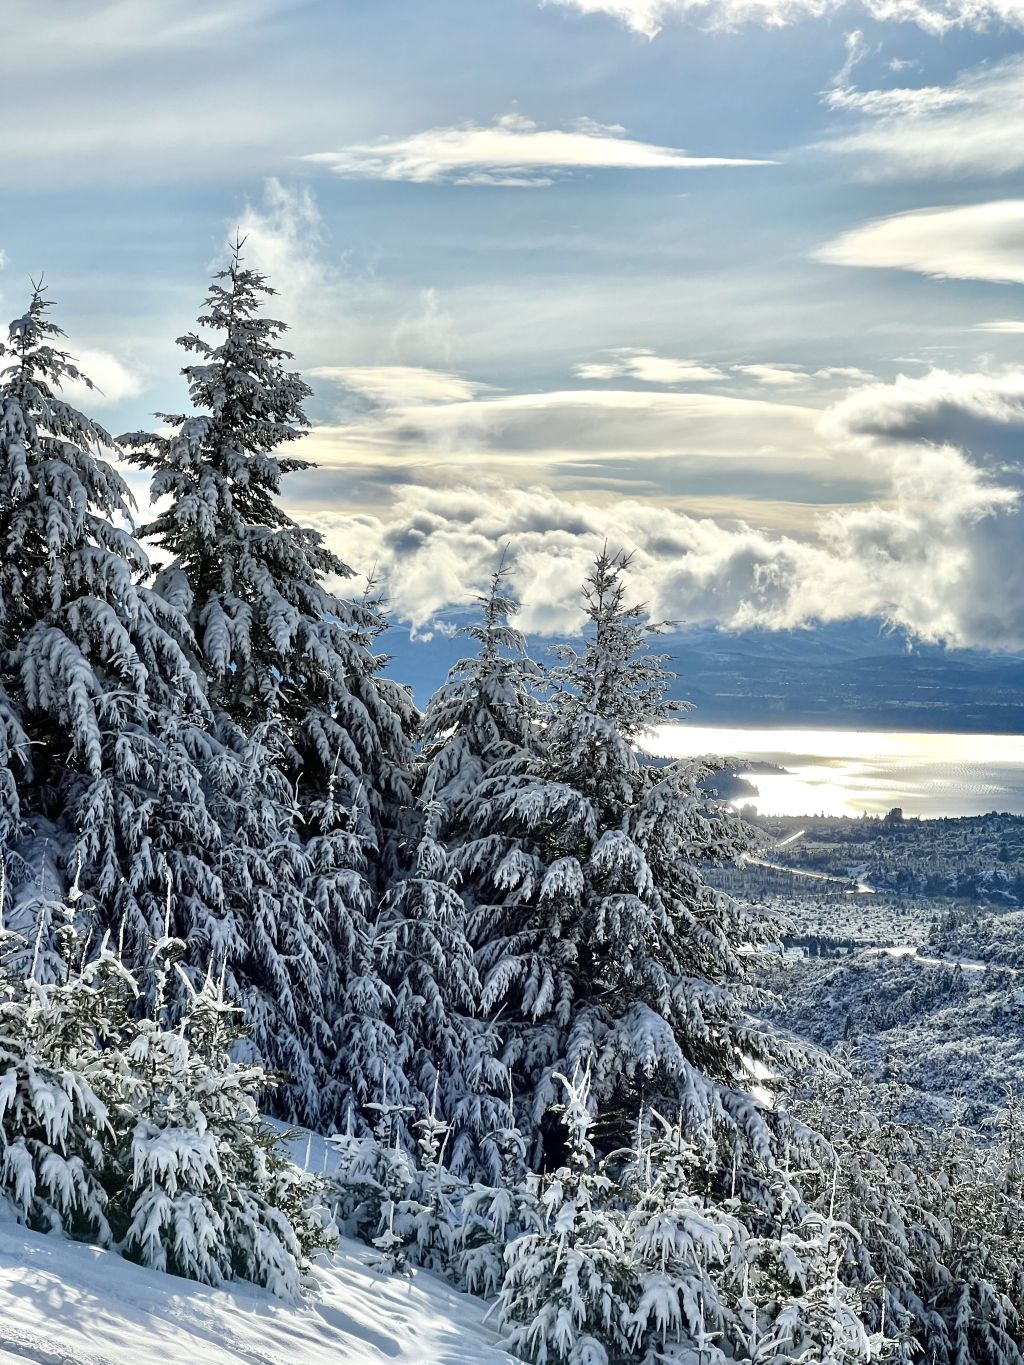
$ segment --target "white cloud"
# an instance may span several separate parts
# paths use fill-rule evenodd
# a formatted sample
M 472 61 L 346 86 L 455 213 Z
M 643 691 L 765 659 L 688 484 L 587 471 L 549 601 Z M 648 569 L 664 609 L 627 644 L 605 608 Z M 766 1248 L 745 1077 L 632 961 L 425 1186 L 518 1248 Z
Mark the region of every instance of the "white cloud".
M 800 384 L 808 377 L 801 367 L 785 364 L 752 363 L 739 365 L 732 367 L 738 372 L 748 376 L 761 384 L 769 386 L 783 387 Z
M 458 184 L 533 187 L 550 185 L 555 177 L 580 170 L 615 169 L 648 170 L 773 164 L 756 160 L 692 156 L 682 150 L 629 139 L 622 127 L 581 119 L 567 129 L 545 129 L 519 114 L 508 114 L 488 126 L 473 123 L 437 128 L 399 138 L 382 138 L 371 143 L 353 144 L 336 151 L 310 154 L 302 159 L 327 166 L 337 174 L 350 178 L 410 181 L 420 183 L 447 181 Z
M 1017 55 L 990 66 L 985 64 L 962 73 L 949 85 L 881 89 L 862 91 L 846 87 L 829 92 L 825 101 L 835 112 L 853 115 L 859 119 L 851 131 L 838 134 L 820 145 L 828 151 L 856 158 L 863 176 L 870 178 L 944 178 L 1003 175 L 1024 168 L 1024 57 Z
M 356 271 L 345 253 L 335 248 L 313 195 L 307 188 L 284 185 L 274 177 L 264 180 L 261 199 L 247 203 L 239 219 L 226 222 L 225 244 L 210 264 L 213 269 L 224 268 L 228 244 L 239 230 L 244 239 L 243 263 L 264 273 L 275 292 L 270 304 L 271 315 L 288 321 L 284 344 L 296 354 L 298 367 L 307 374 L 324 367 L 343 368 L 368 355 L 386 354 L 393 347 L 388 325 L 389 312 L 398 307 L 372 273 Z
M 153 52 L 174 48 L 186 49 L 222 39 L 226 33 L 244 34 L 277 11 L 296 7 L 297 0 L 99 0 L 86 6 L 68 5 L 60 0 L 4 0 L 4 38 L 12 50 L 37 43 L 44 33 L 47 64 L 67 58 L 80 66 L 83 61 L 106 62 L 128 53 Z
M 932 276 L 1007 282 L 1024 282 L 1024 200 L 1003 200 L 964 206 L 921 209 L 875 220 L 843 233 L 816 251 L 816 258 L 832 264 L 880 268 L 896 268 Z
M 275 178 L 264 180 L 262 199 L 258 202 L 247 202 L 239 223 L 228 228 L 228 241 L 234 240 L 236 230 L 244 239 L 243 254 L 245 264 L 266 274 L 285 303 L 285 310 L 293 317 L 301 317 L 325 292 L 327 267 L 323 258 L 324 226 L 313 196 L 307 189 L 288 188 Z M 217 265 L 223 264 L 218 256 Z
M 1006 320 L 994 320 L 976 325 L 973 330 L 999 334 L 1015 335 L 1024 333 L 1024 320 L 1004 319 Z
M 885 499 L 823 515 L 812 535 L 773 534 L 742 524 L 725 525 L 634 496 L 591 504 L 545 489 L 484 482 L 468 471 L 460 485 L 440 488 L 416 483 L 401 492 L 387 518 L 325 516 L 322 525 L 357 564 L 380 558 L 398 612 L 422 629 L 444 607 L 468 602 L 492 569 L 497 545 L 510 544 L 517 588 L 525 603 L 524 624 L 531 630 L 556 634 L 578 626 L 577 588 L 588 561 L 603 541 L 635 552 L 631 586 L 656 616 L 681 622 L 780 628 L 859 616 L 884 616 L 925 638 L 995 648 L 1024 648 L 1024 569 L 1019 552 L 1024 466 L 1024 369 L 988 374 L 932 373 L 856 390 L 821 417 L 818 438 L 849 462 L 871 468 L 885 480 Z
M 822 448 L 817 434 L 818 408 L 724 395 L 659 391 L 581 389 L 536 393 L 487 395 L 460 402 L 423 402 L 379 409 L 342 424 L 316 427 L 310 451 L 319 462 L 336 467 L 352 463 L 397 465 L 444 461 L 470 468 L 510 466 L 531 472 L 523 477 L 548 477 L 553 466 L 563 472 L 593 465 L 697 456 L 718 460 L 733 458 L 794 466 L 822 459 Z
M 1012 368 L 994 373 L 964 373 L 934 368 L 922 376 L 899 376 L 892 384 L 873 384 L 856 390 L 832 407 L 823 421 L 822 430 L 832 443 L 852 439 L 905 445 L 945 446 L 968 450 L 979 467 L 1002 469 L 1010 462 L 1024 470 L 1024 447 L 1020 444 L 1024 426 L 1024 370 Z
M 875 377 L 869 372 L 854 366 L 833 366 L 819 369 L 813 372 L 812 378 L 823 380 L 837 379 L 860 383 L 873 381 Z
M 799 365 L 787 363 L 746 363 L 721 366 L 690 360 L 661 356 L 650 350 L 639 348 L 616 348 L 606 352 L 609 360 L 576 364 L 573 371 L 577 378 L 593 381 L 609 381 L 625 377 L 653 384 L 668 385 L 718 383 L 739 377 L 767 387 L 805 386 L 815 381 L 845 380 L 854 381 L 869 381 L 873 376 L 857 367 L 824 367 L 810 372 Z
M 844 37 L 845 59 L 842 66 L 833 78 L 832 85 L 840 88 L 846 86 L 854 70 L 867 56 L 871 50 L 861 30 L 857 29 L 847 33 Z
M 420 367 L 380 365 L 376 366 L 328 366 L 314 367 L 307 372 L 310 378 L 330 381 L 383 407 L 402 406 L 408 404 L 450 403 L 470 400 L 488 386 L 470 381 L 459 375 Z
M 724 372 L 719 368 L 688 360 L 662 356 L 643 348 L 616 348 L 608 353 L 608 361 L 577 364 L 574 368 L 574 375 L 583 380 L 610 380 L 622 377 L 630 377 L 646 383 L 661 385 L 714 382 L 725 378 Z
M 634 32 L 653 39 L 668 21 L 693 18 L 712 28 L 734 28 L 749 24 L 780 28 L 803 20 L 829 15 L 847 7 L 847 0 L 540 0 L 541 4 L 564 5 L 584 14 L 601 14 L 615 19 Z M 877 21 L 912 23 L 937 36 L 955 29 L 982 30 L 996 24 L 1024 28 L 1024 3 L 1020 0 L 861 0 L 857 7 Z
M 0 143 L 0 166 L 16 168 L 18 185 L 125 184 L 184 176 L 189 183 L 210 172 L 259 175 L 294 148 L 298 129 L 311 125 L 299 84 L 277 52 L 267 57 L 273 25 L 305 7 L 306 0 L 41 0 L 3 0 L 2 29 L 5 53 L 25 53 L 26 60 L 6 63 L 3 94 L 5 115 Z M 46 100 L 33 100 L 41 61 L 48 77 Z M 31 119 L 13 115 L 33 102 Z
M 124 363 L 111 353 L 102 349 L 84 348 L 75 346 L 73 350 L 73 358 L 78 370 L 94 385 L 91 390 L 84 381 L 70 381 L 64 385 L 64 393 L 70 400 L 84 405 L 91 409 L 117 405 L 126 399 L 137 396 L 142 390 L 141 380 Z
M 817 583 L 822 611 L 827 606 L 829 586 L 820 573 L 822 555 L 813 547 L 746 528 L 728 530 L 707 519 L 698 519 L 637 500 L 622 500 L 607 508 L 566 500 L 544 487 L 514 489 L 480 484 L 442 490 L 413 486 L 402 491 L 387 521 L 364 519 L 336 524 L 334 534 L 359 563 L 379 554 L 394 608 L 417 628 L 424 628 L 443 607 L 470 602 L 493 569 L 496 547 L 508 544 L 513 556 L 513 578 L 524 605 L 521 622 L 528 630 L 556 634 L 579 625 L 578 589 L 589 561 L 604 542 L 634 551 L 633 586 L 656 616 L 688 621 L 718 621 L 736 626 L 759 623 L 782 627 L 801 623 L 800 612 L 790 588 L 794 581 Z
M 308 188 L 285 185 L 273 178 L 265 179 L 261 198 L 246 205 L 240 219 L 227 222 L 225 245 L 210 265 L 222 268 L 228 243 L 238 229 L 245 238 L 243 261 L 266 274 L 276 293 L 271 303 L 272 314 L 289 322 L 285 343 L 296 354 L 298 367 L 306 374 L 330 379 L 329 372 L 377 370 L 382 384 L 388 368 L 446 370 L 453 339 L 453 324 L 436 289 L 409 290 L 391 286 L 369 266 L 358 268 L 348 254 L 336 248 L 315 200 Z M 374 367 L 364 364 L 369 357 L 378 362 Z

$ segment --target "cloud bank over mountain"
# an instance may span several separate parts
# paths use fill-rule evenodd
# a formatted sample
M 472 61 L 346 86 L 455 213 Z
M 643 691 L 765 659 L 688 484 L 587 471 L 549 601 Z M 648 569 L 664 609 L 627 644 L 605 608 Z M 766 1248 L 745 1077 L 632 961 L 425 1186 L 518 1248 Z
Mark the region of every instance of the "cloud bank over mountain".
M 528 629 L 545 634 L 570 630 L 579 622 L 575 591 L 591 556 L 605 541 L 634 553 L 633 583 L 656 617 L 684 624 L 713 623 L 737 629 L 759 626 L 776 629 L 861 616 L 885 617 L 923 638 L 970 646 L 1024 649 L 1024 574 L 1020 566 L 1020 500 L 1024 485 L 1024 369 L 995 375 L 934 372 L 861 387 L 824 409 L 803 435 L 822 452 L 808 464 L 811 478 L 827 458 L 841 459 L 884 487 L 884 497 L 809 518 L 804 535 L 782 534 L 746 522 L 697 516 L 652 497 L 582 498 L 538 484 L 520 489 L 473 472 L 493 455 L 493 430 L 458 420 L 448 423 L 449 461 L 460 461 L 460 473 L 447 472 L 440 486 L 410 480 L 394 489 L 395 501 L 385 512 L 346 518 L 324 513 L 318 521 L 340 548 L 364 563 L 374 546 L 397 613 L 421 630 L 448 607 L 467 603 L 484 584 L 503 545 L 508 547 Z M 515 412 L 556 414 L 566 395 L 538 395 L 513 401 Z M 548 449 L 549 469 L 566 479 L 564 450 Z M 683 407 L 671 417 L 681 434 L 688 424 Z M 722 453 L 723 478 L 728 484 L 731 456 Z M 316 432 L 314 451 L 333 436 Z M 606 410 L 599 405 L 593 413 L 598 428 Z M 400 409 L 399 425 L 409 422 L 409 409 Z M 584 409 L 592 399 L 586 392 L 577 396 Z

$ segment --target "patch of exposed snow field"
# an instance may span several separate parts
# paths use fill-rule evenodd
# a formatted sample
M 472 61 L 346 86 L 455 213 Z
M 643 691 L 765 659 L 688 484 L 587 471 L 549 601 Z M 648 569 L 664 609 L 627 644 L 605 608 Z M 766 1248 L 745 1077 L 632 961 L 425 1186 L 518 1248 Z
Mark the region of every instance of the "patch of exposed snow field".
M 420 1270 L 408 1277 L 380 1274 L 367 1266 L 368 1248 L 346 1240 L 335 1254 L 322 1257 L 315 1270 L 316 1290 L 303 1304 L 287 1304 L 248 1284 L 213 1289 L 131 1264 L 114 1253 L 53 1236 L 32 1233 L 12 1222 L 0 1222 L 0 1365 L 26 1361 L 44 1365 L 327 1365 L 375 1365 L 513 1365 L 512 1358 L 494 1345 L 495 1336 L 483 1322 L 486 1306 L 479 1300 L 453 1290 L 436 1277 Z

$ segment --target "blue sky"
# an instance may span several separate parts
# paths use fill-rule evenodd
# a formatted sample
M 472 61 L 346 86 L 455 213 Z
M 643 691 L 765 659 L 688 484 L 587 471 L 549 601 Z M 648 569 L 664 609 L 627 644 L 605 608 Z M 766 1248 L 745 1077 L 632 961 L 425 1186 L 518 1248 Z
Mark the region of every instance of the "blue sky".
M 605 537 L 634 551 L 638 585 L 658 615 L 681 621 L 778 627 L 860 615 L 887 616 L 926 638 L 1008 648 L 1024 646 L 1024 575 L 1017 569 L 1024 427 L 1024 192 L 1024 7 L 1019 0 L 549 0 L 7 0 L 4 30 L 23 60 L 5 73 L 0 296 L 9 316 L 22 308 L 28 276 L 45 271 L 74 349 L 105 391 L 94 414 L 116 433 L 184 404 L 173 339 L 192 325 L 208 274 L 236 223 L 249 233 L 249 258 L 272 275 L 299 364 L 315 387 L 309 448 L 321 470 L 295 478 L 289 499 L 360 571 L 377 562 L 388 577 L 396 611 L 423 632 L 480 585 L 501 542 L 510 541 L 530 627 L 558 632 L 574 621 L 573 591 L 587 558 Z

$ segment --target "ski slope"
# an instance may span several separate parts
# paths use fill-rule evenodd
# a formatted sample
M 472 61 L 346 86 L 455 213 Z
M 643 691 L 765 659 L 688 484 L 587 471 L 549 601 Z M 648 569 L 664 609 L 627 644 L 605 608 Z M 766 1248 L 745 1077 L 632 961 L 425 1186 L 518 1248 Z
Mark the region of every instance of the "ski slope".
M 422 1271 L 407 1277 L 382 1275 L 366 1266 L 367 1247 L 348 1241 L 315 1268 L 316 1293 L 300 1305 L 285 1304 L 248 1284 L 217 1290 L 136 1266 L 113 1253 L 48 1235 L 34 1234 L 11 1222 L 0 1222 L 0 1365 L 27 1361 L 42 1365 L 327 1365 L 514 1365 L 513 1359 L 494 1345 L 494 1334 L 483 1323 L 486 1306 Z

